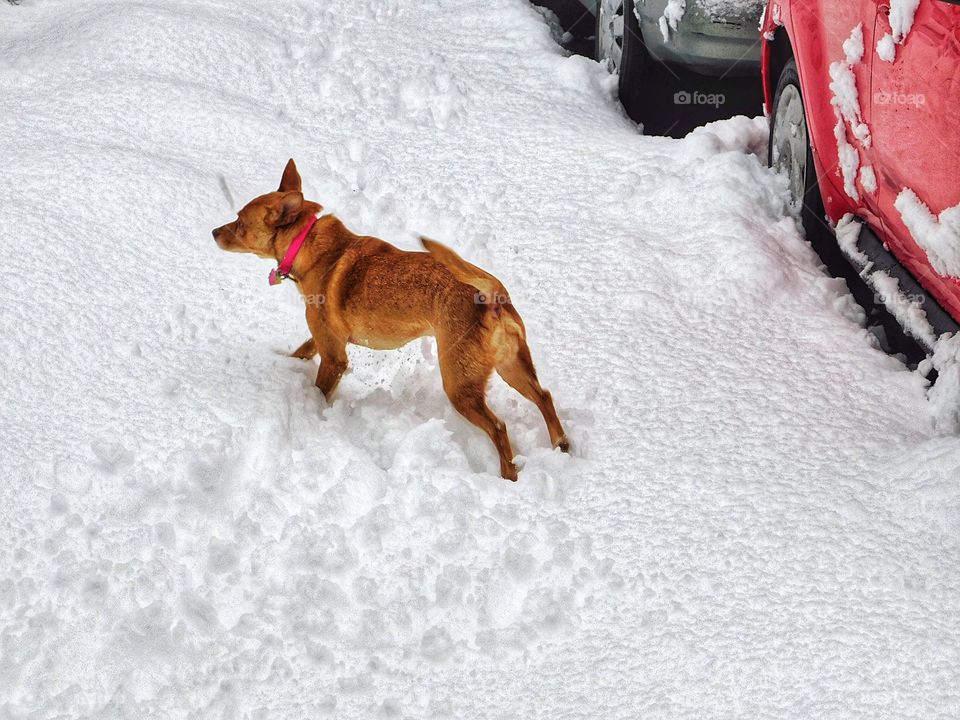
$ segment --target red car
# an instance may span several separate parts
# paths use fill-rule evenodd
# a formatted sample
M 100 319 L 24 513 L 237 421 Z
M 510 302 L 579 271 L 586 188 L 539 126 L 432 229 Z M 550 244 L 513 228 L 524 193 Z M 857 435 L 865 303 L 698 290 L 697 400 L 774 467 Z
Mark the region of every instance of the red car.
M 810 235 L 828 218 L 834 224 L 850 212 L 863 222 L 860 249 L 879 267 L 901 266 L 901 286 L 914 280 L 937 302 L 923 305 L 935 330 L 955 329 L 960 320 L 960 0 L 769 0 L 762 22 L 762 68 L 766 110 L 771 122 L 769 164 L 785 172 L 790 182 L 793 211 Z

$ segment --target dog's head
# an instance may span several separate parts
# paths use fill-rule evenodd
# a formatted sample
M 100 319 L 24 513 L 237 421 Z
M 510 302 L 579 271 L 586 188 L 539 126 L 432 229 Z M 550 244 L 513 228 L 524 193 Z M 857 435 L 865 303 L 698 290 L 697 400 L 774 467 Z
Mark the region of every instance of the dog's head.
M 290 224 L 296 220 L 303 210 L 304 200 L 301 189 L 301 179 L 294 161 L 290 159 L 285 168 L 278 190 L 259 196 L 250 202 L 239 211 L 237 219 L 213 230 L 212 234 L 218 246 L 224 250 L 234 252 L 249 252 L 265 258 L 274 258 L 274 247 L 277 230 Z

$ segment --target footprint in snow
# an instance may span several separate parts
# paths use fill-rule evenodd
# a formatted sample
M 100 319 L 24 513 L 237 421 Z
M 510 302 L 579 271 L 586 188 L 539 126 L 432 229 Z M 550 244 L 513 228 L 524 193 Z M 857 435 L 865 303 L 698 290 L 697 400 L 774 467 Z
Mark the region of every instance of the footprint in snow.
M 99 463 L 100 468 L 108 472 L 113 473 L 131 464 L 134 459 L 134 454 L 118 443 L 112 442 L 92 442 L 90 446 Z
M 453 640 L 446 629 L 440 626 L 436 626 L 428 629 L 421 638 L 420 650 L 422 655 L 429 660 L 436 662 L 444 662 L 452 655 L 454 648 Z
M 58 460 L 54 466 L 54 475 L 58 488 L 70 493 L 85 493 L 90 489 L 92 482 L 91 469 L 89 464 L 68 460 Z

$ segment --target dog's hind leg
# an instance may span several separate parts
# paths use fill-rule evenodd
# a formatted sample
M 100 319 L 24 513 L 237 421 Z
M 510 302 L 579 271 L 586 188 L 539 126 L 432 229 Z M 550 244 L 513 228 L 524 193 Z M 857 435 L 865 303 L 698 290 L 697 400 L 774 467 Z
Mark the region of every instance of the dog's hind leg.
M 300 347 L 291 354 L 291 357 L 304 360 L 309 360 L 317 355 L 317 350 L 316 345 L 312 337 L 302 343 Z
M 493 370 L 492 363 L 486 358 L 484 349 L 475 333 L 479 332 L 479 328 L 473 333 L 469 332 L 454 343 L 449 342 L 450 333 L 442 332 L 438 335 L 438 355 L 444 390 L 455 409 L 467 420 L 481 429 L 489 436 L 495 447 L 499 456 L 501 476 L 512 481 L 518 480 L 517 469 L 512 460 L 513 452 L 505 425 L 486 404 L 485 395 L 486 384 Z
M 555 409 L 551 394 L 542 388 L 538 380 L 529 348 L 523 338 L 517 335 L 512 337 L 516 343 L 514 351 L 508 353 L 498 363 L 496 367 L 498 373 L 504 381 L 537 406 L 544 417 L 552 446 L 560 449 L 564 452 L 569 452 L 569 443 Z
M 499 455 L 501 476 L 515 482 L 518 478 L 517 469 L 512 461 L 513 453 L 505 425 L 486 404 L 484 395 L 485 383 L 475 384 L 463 385 L 447 390 L 448 397 L 456 410 L 466 419 L 486 432 L 492 441 Z

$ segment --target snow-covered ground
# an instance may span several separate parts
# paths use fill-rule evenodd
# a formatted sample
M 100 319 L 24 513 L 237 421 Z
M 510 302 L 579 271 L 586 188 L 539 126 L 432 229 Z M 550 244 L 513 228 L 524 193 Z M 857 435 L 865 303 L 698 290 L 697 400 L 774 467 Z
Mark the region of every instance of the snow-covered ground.
M 960 707 L 960 439 L 942 433 L 922 378 L 874 348 L 841 284 L 824 276 L 785 213 L 786 184 L 764 168 L 765 122 L 739 118 L 703 129 L 682 141 L 641 136 L 612 99 L 614 83 L 596 63 L 560 51 L 540 14 L 521 0 L 336 0 L 289 2 L 25 0 L 19 7 L 0 2 L 0 233 L 7 265 L 0 295 L 0 718 L 187 718 L 956 718 Z M 496 380 L 490 402 L 507 423 L 523 466 L 518 484 L 502 481 L 490 441 L 451 410 L 441 389 L 432 340 L 384 354 L 351 347 L 352 370 L 329 407 L 312 385 L 314 366 L 284 357 L 307 336 L 294 287 L 268 288 L 266 262 L 218 251 L 209 233 L 252 196 L 274 188 L 289 156 L 297 160 L 308 192 L 355 228 L 412 248 L 417 231 L 444 241 L 502 278 L 523 315 L 540 371 L 576 448 L 572 457 L 551 450 L 537 410 Z

